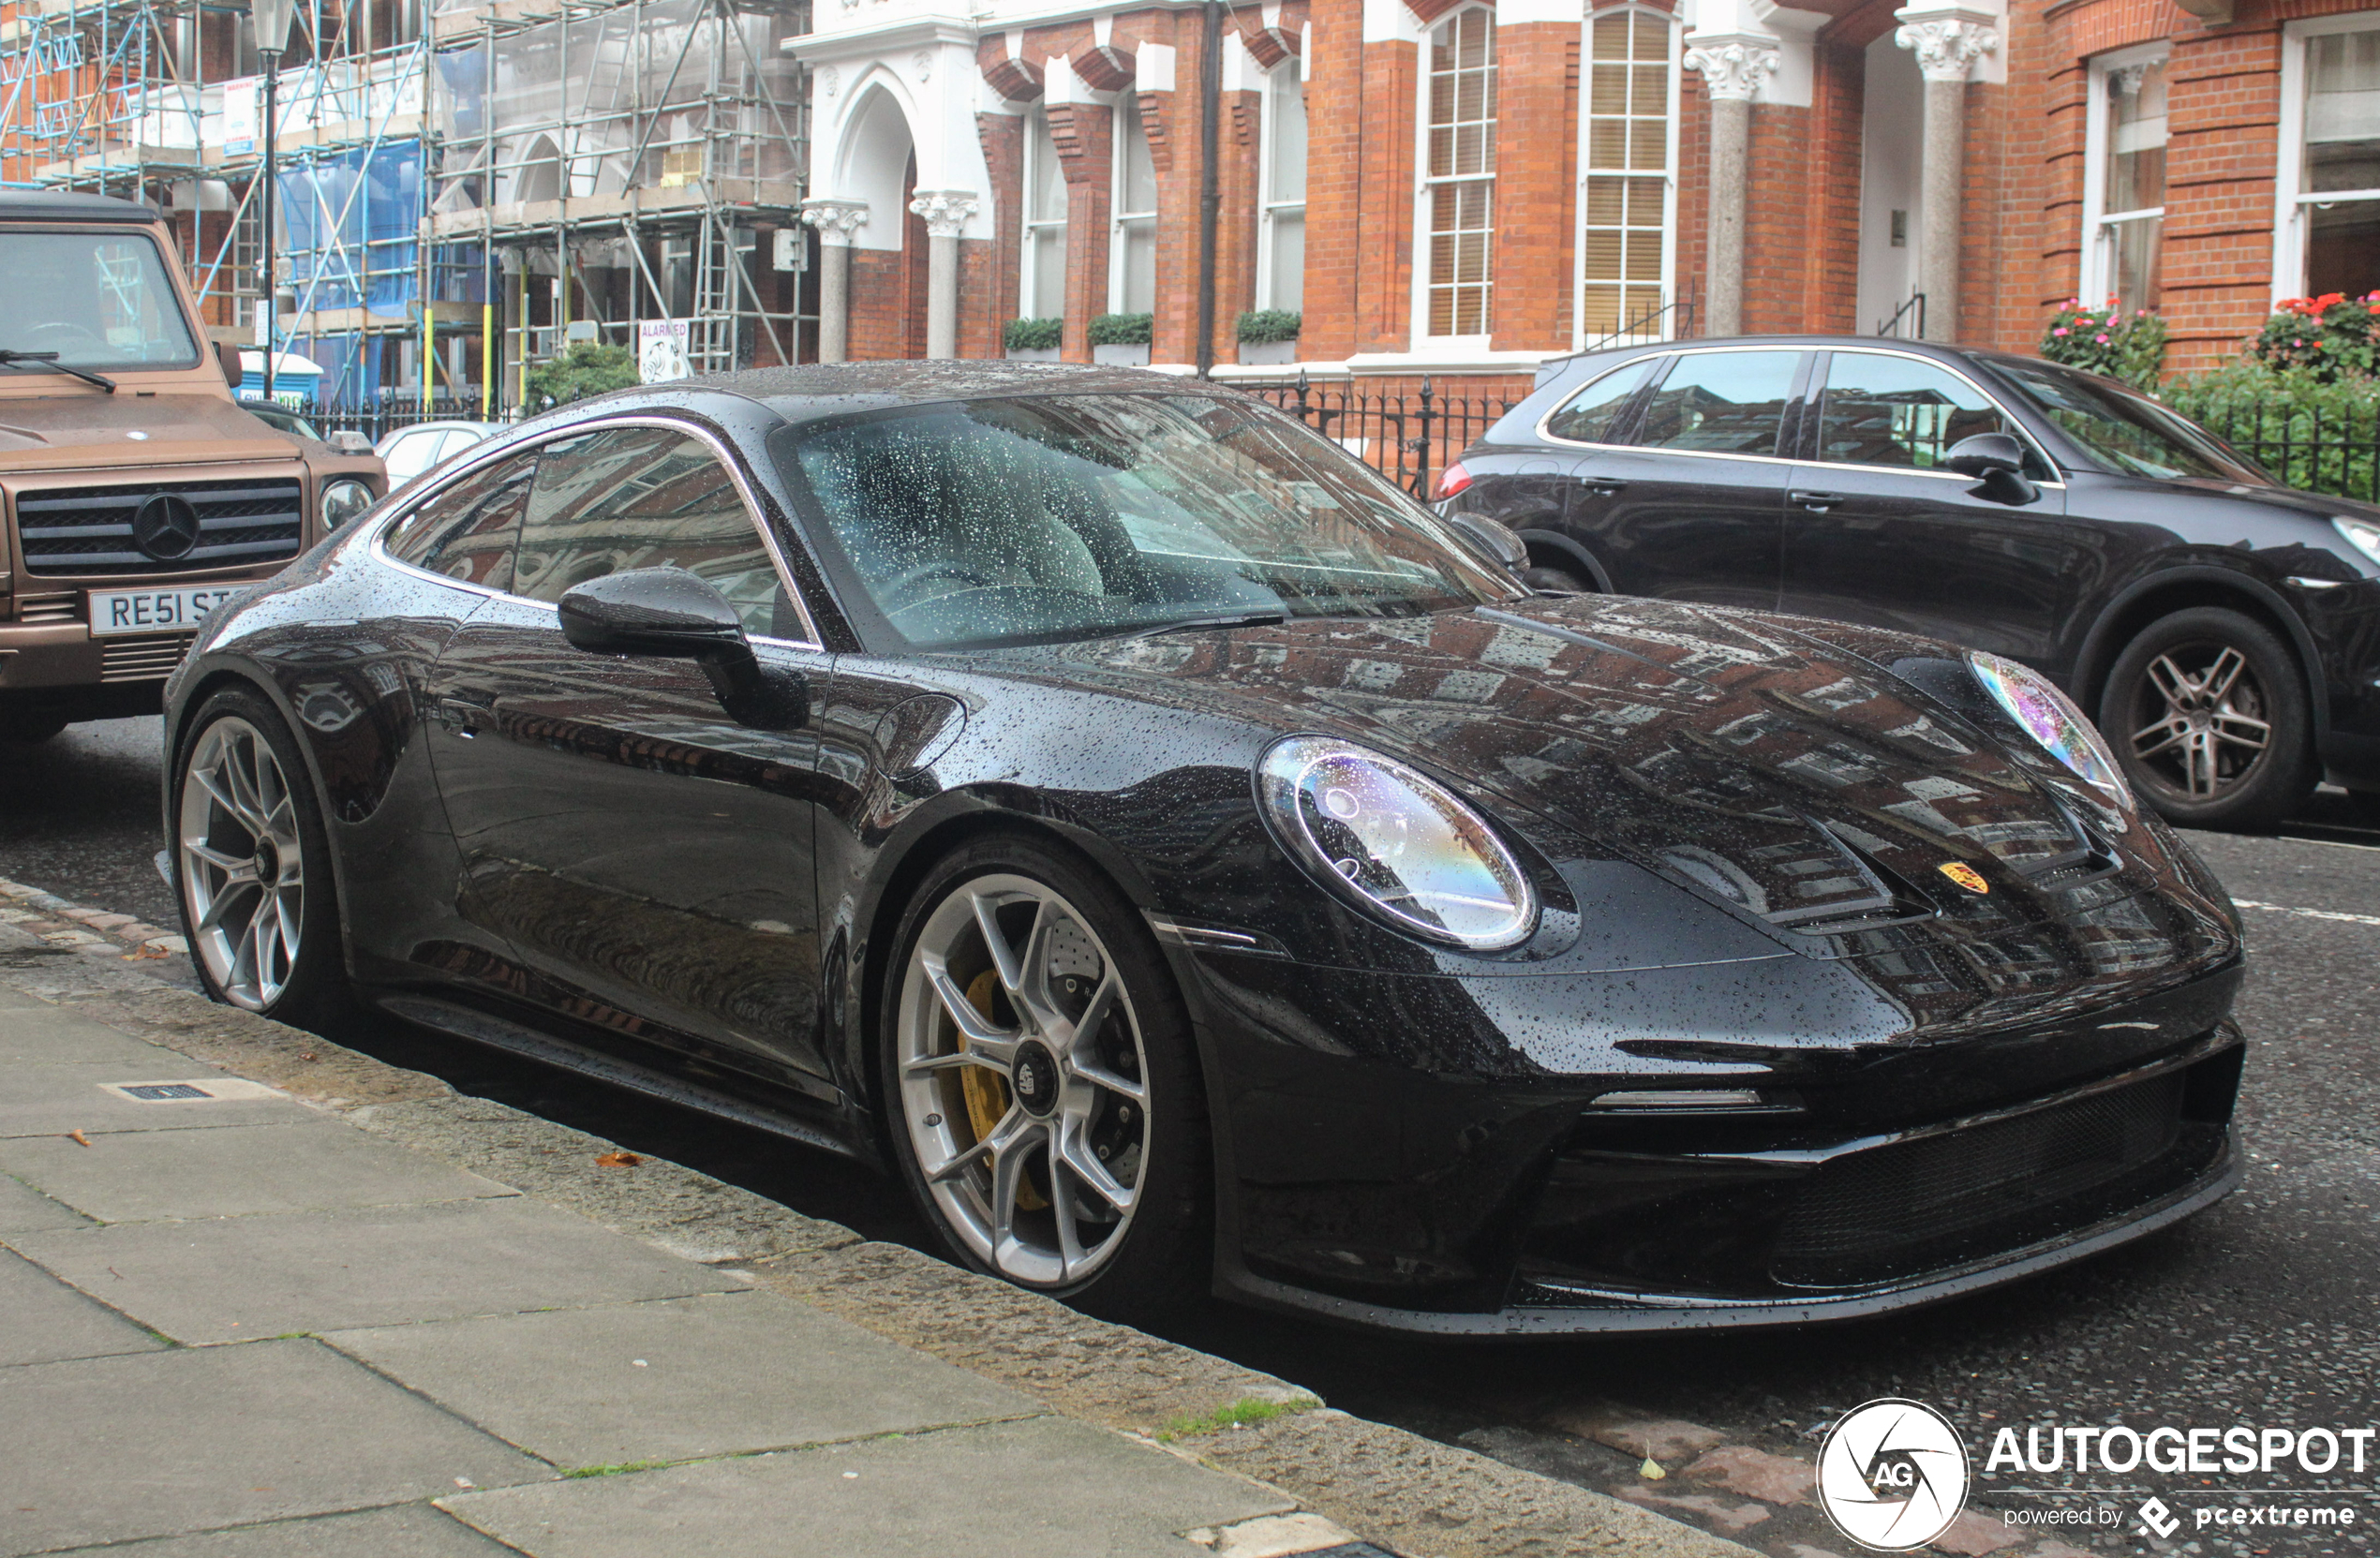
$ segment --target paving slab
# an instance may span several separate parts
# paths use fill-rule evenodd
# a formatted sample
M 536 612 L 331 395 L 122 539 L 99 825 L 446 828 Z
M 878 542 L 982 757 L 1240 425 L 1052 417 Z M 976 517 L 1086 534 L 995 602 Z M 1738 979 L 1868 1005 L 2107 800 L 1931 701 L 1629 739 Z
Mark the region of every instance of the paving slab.
M 317 1117 L 287 1124 L 86 1135 L 89 1147 L 57 1136 L 0 1140 L 0 1168 L 91 1217 L 106 1223 L 204 1218 L 507 1196 L 517 1194 L 509 1187 L 370 1135 L 339 1120 Z
M 1292 1504 L 1257 1484 L 1197 1465 L 1161 1448 L 1071 1419 L 1045 1418 L 440 1498 L 439 1506 L 537 1558 L 911 1558 L 928 1551 L 975 1558 L 1212 1558 L 1177 1533 L 1292 1509 Z
M 0 1249 L 0 1367 L 159 1350 L 168 1345 L 153 1334 L 19 1256 Z
M 352 1513 L 299 1518 L 191 1536 L 153 1538 L 98 1548 L 76 1548 L 52 1558 L 509 1558 L 519 1555 L 426 1504 L 408 1504 Z
M 89 1226 L 90 1220 L 37 1190 L 0 1172 L 0 1239 L 20 1233 Z
M 323 1340 L 505 1439 L 566 1468 L 679 1460 L 818 1444 L 882 1433 L 1038 1415 L 1040 1404 L 1017 1392 L 770 1293 L 748 1293 L 331 1333 Z
M 72 1008 L 18 996 L 19 1004 L 0 1006 L 0 1065 L 10 1067 L 60 1064 L 126 1064 L 138 1071 L 158 1063 L 188 1065 L 187 1059 L 76 1014 Z
M 185 1057 L 146 1046 L 152 1053 L 138 1061 L 15 1065 L 0 1060 L 0 1138 L 84 1133 L 168 1130 L 297 1121 L 320 1118 L 309 1106 L 279 1094 L 141 1103 L 106 1090 L 112 1085 L 156 1081 L 240 1082 L 236 1078 Z M 226 1091 L 255 1093 L 251 1084 Z
M 134 1224 L 23 1236 L 9 1240 L 19 1252 L 116 1308 L 182 1343 L 200 1343 L 488 1314 L 743 1290 L 743 1280 L 666 1255 L 572 1214 L 518 1198 L 223 1219 L 206 1222 Z
M 419 1500 L 457 1490 L 456 1477 L 483 1489 L 548 1477 L 551 1470 L 315 1342 L 294 1340 L 0 1369 L 0 1554 L 21 1554 Z

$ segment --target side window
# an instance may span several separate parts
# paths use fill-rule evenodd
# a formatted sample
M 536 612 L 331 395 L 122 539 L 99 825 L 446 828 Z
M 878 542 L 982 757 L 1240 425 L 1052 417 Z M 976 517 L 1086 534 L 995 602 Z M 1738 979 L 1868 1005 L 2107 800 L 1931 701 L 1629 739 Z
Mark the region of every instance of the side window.
M 383 543 L 391 556 L 423 569 L 492 590 L 512 588 L 513 556 L 517 528 L 528 497 L 537 456 L 526 453 L 488 466 L 430 497 L 399 522 Z
M 1627 364 L 1593 381 L 1546 420 L 1545 430 L 1553 438 L 1580 442 L 1609 442 L 1615 424 L 1645 376 L 1646 363 Z
M 1651 396 L 1633 441 L 1638 446 L 1762 455 L 1777 455 L 1785 408 L 1795 379 L 1801 354 L 1789 350 L 1683 353 Z
M 1923 468 L 1936 468 L 1951 447 L 1971 435 L 2017 432 L 1984 394 L 1963 379 L 1935 364 L 1902 357 L 1839 351 L 1833 354 L 1826 376 L 1822 412 L 1819 459 L 1826 462 Z
M 706 443 L 661 427 L 613 428 L 544 446 L 517 553 L 515 594 L 555 603 L 572 587 L 609 573 L 650 567 L 677 567 L 703 577 L 733 602 L 750 633 L 799 638 L 798 620 L 781 586 L 772 558 L 731 476 Z

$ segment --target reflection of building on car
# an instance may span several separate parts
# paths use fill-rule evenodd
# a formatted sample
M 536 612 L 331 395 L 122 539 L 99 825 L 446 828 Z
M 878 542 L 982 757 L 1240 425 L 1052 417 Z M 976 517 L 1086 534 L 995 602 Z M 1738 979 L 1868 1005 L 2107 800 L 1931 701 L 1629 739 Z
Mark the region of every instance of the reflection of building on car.
M 0 487 L 7 495 L 6 535 L 0 535 L 0 739 L 41 739 L 75 720 L 156 711 L 161 687 L 205 613 L 240 587 L 271 574 L 315 539 L 370 506 L 382 485 L 380 464 L 275 433 L 234 401 L 237 350 L 207 347 L 168 227 L 150 206 L 102 198 L 7 191 L 0 199 Z
M 385 435 L 375 447 L 375 452 L 385 465 L 392 486 L 401 485 L 501 430 L 501 423 L 466 421 L 438 421 L 412 424 Z
M 1147 373 L 874 363 L 749 374 L 606 397 L 512 429 L 428 477 L 213 626 L 175 684 L 168 721 L 176 884 L 201 976 L 219 1000 L 313 1021 L 357 1000 L 885 1165 L 903 1177 L 950 1255 L 1028 1286 L 1115 1311 L 1204 1292 L 1421 1332 L 1506 1334 L 1808 1322 L 1929 1301 L 2067 1262 L 2191 1215 L 2234 1184 L 2239 935 L 2230 906 L 2055 688 L 2016 662 L 1885 630 L 1658 601 L 1531 596 L 1470 543 L 1329 440 L 1231 391 Z

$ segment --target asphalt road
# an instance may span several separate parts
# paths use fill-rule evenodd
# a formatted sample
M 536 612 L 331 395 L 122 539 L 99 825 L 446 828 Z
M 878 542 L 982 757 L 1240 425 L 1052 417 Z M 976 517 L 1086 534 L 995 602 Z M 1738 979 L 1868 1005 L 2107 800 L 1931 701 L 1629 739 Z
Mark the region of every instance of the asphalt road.
M 1914 1397 L 1970 1427 L 2127 1424 L 2135 1428 L 2371 1427 L 2380 1420 L 2380 832 L 2360 826 L 2335 797 L 2321 799 L 2279 838 L 2198 834 L 2192 840 L 2238 898 L 2245 909 L 2254 964 L 2239 1015 L 2253 1040 L 2243 1116 L 2253 1164 L 2244 1191 L 2193 1223 L 2063 1272 L 1897 1319 L 1768 1334 L 1501 1345 L 1385 1342 L 1291 1319 L 1212 1307 L 1173 1326 L 1177 1338 L 1308 1385 L 1333 1404 L 1600 1487 L 1633 1475 L 1630 1463 L 1554 1428 L 1587 1400 L 1604 1399 L 1721 1430 L 1732 1442 L 1807 1457 L 1837 1415 L 1875 1396 Z M 83 725 L 39 748 L 0 749 L 0 876 L 172 926 L 173 907 L 149 859 L 156 847 L 156 721 Z M 922 1244 L 924 1234 L 898 1190 L 840 1161 L 392 1023 L 362 1046 L 487 1095 L 694 1166 L 883 1239 Z M 2276 1506 L 2328 1500 L 2358 1509 L 2358 1530 L 2183 1531 L 2175 1551 L 2363 1554 L 2380 1547 L 2380 1442 L 2360 1474 L 2194 1477 L 2003 1475 L 1979 1482 L 1978 1498 L 2020 1504 L 2011 1489 L 2089 1485 L 2120 1501 L 2268 1490 Z M 1807 1558 L 1823 1533 L 1798 1520 L 1765 1522 L 1739 1538 L 1786 1558 Z M 2144 1551 L 2129 1527 L 2100 1538 L 2105 1551 Z

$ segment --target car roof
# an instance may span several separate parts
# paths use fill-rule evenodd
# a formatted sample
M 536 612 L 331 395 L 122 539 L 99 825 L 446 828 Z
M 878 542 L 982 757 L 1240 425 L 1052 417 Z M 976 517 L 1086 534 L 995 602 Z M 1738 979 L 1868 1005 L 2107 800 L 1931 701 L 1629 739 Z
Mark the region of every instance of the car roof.
M 0 221 L 16 220 L 154 223 L 163 220 L 161 213 L 150 204 L 110 197 L 63 192 L 10 190 L 0 193 Z
M 802 423 L 845 413 L 951 401 L 1021 395 L 1108 393 L 1233 394 L 1223 386 L 1185 377 L 1134 369 L 1059 364 L 974 360 L 868 362 L 745 370 L 649 386 L 653 390 L 718 390 L 758 400 L 791 422 Z
M 1589 358 L 1606 358 L 1616 362 L 1628 355 L 1662 351 L 1743 346 L 1780 346 L 1809 349 L 1889 349 L 1945 359 L 1967 359 L 1975 354 L 1968 349 L 1941 343 L 1876 335 L 1805 334 L 1703 337 L 1608 347 L 1547 359 L 1540 371 Z

